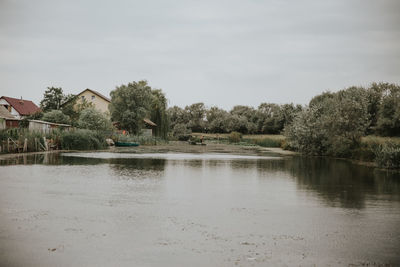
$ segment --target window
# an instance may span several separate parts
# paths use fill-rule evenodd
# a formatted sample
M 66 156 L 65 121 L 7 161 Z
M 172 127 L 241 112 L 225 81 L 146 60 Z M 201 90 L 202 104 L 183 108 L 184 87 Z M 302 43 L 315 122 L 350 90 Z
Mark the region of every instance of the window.
M 85 96 L 81 96 L 81 100 L 84 101 L 85 101 Z
M 92 95 L 91 98 L 93 101 L 95 99 L 95 95 Z

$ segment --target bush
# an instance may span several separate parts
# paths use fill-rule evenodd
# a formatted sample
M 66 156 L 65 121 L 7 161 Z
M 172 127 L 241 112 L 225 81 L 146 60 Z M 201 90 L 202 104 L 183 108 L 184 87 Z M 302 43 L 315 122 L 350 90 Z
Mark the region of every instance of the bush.
M 80 129 L 68 132 L 62 132 L 61 145 L 61 149 L 72 150 L 82 150 L 101 149 L 105 148 L 107 145 L 105 141 L 105 137 L 98 132 L 89 130 Z
M 175 125 L 172 132 L 172 135 L 178 139 L 178 140 L 183 141 L 187 141 L 190 139 L 192 131 L 188 128 L 186 124 L 179 123 Z
M 252 139 L 251 142 L 256 145 L 264 147 L 281 147 L 282 140 L 280 140 L 276 138 L 265 137 L 265 138 L 256 139 Z
M 99 111 L 92 108 L 87 108 L 81 112 L 80 117 L 79 115 L 78 125 L 80 128 L 87 129 L 96 130 L 107 131 L 112 129 L 112 125 L 110 119 L 103 113 Z
M 395 169 L 400 168 L 400 144 L 393 142 L 388 142 L 383 144 L 378 146 L 378 147 L 375 151 L 375 160 L 378 166 L 382 168 Z
M 241 141 L 242 137 L 242 134 L 238 132 L 231 132 L 228 137 L 229 142 L 233 143 L 237 143 Z
M 43 121 L 51 122 L 55 123 L 68 124 L 71 122 L 70 119 L 70 117 L 66 115 L 59 110 L 52 110 L 52 111 L 44 113 L 43 117 L 42 118 Z

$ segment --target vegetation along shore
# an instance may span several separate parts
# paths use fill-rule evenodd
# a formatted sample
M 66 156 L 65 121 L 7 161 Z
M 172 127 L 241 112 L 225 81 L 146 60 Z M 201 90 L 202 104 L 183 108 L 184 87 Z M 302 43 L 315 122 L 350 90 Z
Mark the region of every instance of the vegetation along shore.
M 110 92 L 110 99 L 89 89 L 77 95 L 65 94 L 62 88 L 50 87 L 44 92 L 39 111 L 20 118 L 17 126 L 7 127 L 0 131 L 1 153 L 30 152 L 55 149 L 62 150 L 93 150 L 106 149 L 112 142 L 135 142 L 141 145 L 157 145 L 169 149 L 183 143 L 169 141 L 188 141 L 193 144 L 217 144 L 279 148 L 311 156 L 323 156 L 347 158 L 374 163 L 381 168 L 400 169 L 400 85 L 385 83 L 373 83 L 367 88 L 355 86 L 335 92 L 325 92 L 312 98 L 308 105 L 261 103 L 257 108 L 238 105 L 227 111 L 215 106 L 208 107 L 203 103 L 196 103 L 183 108 L 175 106 L 167 108 L 167 99 L 162 90 L 150 88 L 146 80 L 119 86 Z M 55 127 L 49 131 L 34 130 L 30 128 L 31 121 L 41 121 L 69 127 Z M 96 99 L 101 99 L 107 108 L 102 110 Z

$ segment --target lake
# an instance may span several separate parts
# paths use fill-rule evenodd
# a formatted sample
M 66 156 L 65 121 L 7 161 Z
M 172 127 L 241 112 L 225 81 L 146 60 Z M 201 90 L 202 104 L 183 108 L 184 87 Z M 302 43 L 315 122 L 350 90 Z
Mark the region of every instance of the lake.
M 400 173 L 387 172 L 341 160 L 293 156 L 284 157 L 274 154 L 235 155 L 223 153 L 153 153 L 149 154 L 97 152 L 91 153 L 68 153 L 38 154 L 0 160 L 0 266 L 314 266 L 363 266 L 400 265 Z

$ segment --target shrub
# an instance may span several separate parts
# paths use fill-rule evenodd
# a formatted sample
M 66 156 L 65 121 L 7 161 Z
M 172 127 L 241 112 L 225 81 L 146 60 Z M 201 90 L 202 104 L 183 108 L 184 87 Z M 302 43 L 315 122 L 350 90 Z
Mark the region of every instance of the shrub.
M 69 124 L 70 122 L 70 117 L 66 115 L 60 110 L 52 110 L 52 111 L 44 113 L 43 117 L 42 118 L 43 121 L 53 122 L 54 123 Z
M 241 141 L 242 137 L 242 134 L 238 132 L 231 132 L 228 137 L 229 142 L 233 143 L 237 143 Z
M 95 130 L 107 131 L 112 129 L 112 125 L 110 119 L 103 113 L 93 108 L 87 108 L 81 112 L 78 122 L 78 126 L 81 128 Z
M 191 133 L 192 131 L 188 128 L 186 124 L 180 123 L 179 123 L 175 125 L 172 132 L 172 135 L 178 139 L 178 140 L 183 141 L 187 141 L 191 137 Z
M 72 150 L 82 150 L 101 149 L 106 147 L 107 145 L 105 141 L 105 137 L 98 132 L 89 130 L 80 129 L 68 132 L 62 132 L 61 145 L 61 149 Z
M 383 144 L 378 146 L 378 147 L 375 151 L 375 160 L 378 166 L 382 168 L 394 169 L 399 168 L 400 168 L 400 144 L 393 142 L 387 142 Z

